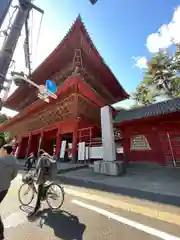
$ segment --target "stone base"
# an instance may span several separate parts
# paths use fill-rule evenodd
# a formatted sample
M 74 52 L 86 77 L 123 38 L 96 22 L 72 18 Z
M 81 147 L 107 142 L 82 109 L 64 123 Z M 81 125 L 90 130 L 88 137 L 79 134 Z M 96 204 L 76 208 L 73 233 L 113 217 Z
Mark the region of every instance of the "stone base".
M 126 173 L 126 169 L 125 162 L 123 161 L 116 161 L 110 162 L 112 161 L 105 161 L 104 160 L 100 161 L 94 162 L 94 172 L 97 173 L 98 173 L 111 176 L 118 176 L 122 175 Z

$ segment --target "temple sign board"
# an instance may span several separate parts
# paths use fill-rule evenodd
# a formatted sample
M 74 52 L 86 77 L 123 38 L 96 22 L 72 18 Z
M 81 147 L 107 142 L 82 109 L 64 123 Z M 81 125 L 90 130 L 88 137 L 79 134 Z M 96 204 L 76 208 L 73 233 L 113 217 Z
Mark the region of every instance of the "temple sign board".
M 57 89 L 56 84 L 51 80 L 46 80 L 46 85 L 39 85 L 39 87 L 38 98 L 39 98 L 43 100 L 48 103 L 49 101 L 48 97 L 53 97 L 51 98 L 57 99 L 57 95 L 55 94 Z
M 47 91 L 52 93 L 56 93 L 57 89 L 56 84 L 51 80 L 46 80 L 46 87 Z

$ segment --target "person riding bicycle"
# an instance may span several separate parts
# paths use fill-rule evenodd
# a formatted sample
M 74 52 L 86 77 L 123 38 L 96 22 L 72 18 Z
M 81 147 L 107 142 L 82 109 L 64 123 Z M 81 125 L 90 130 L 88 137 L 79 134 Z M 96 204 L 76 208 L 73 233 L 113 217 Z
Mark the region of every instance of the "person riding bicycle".
M 50 155 L 43 150 L 40 150 L 39 152 L 39 156 L 38 161 L 36 167 L 36 171 L 37 177 L 36 182 L 38 186 L 38 190 L 37 201 L 34 209 L 33 212 L 29 213 L 28 217 L 34 216 L 38 211 L 41 206 L 41 200 L 43 193 L 44 185 L 46 181 L 51 181 L 53 178 L 54 174 L 55 174 L 57 169 L 56 162 Z

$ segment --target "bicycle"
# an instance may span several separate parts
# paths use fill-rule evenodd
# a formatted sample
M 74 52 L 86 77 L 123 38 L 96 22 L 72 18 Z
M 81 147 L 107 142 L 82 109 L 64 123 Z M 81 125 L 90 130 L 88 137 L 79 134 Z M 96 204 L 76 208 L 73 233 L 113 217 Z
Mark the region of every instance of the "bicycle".
M 58 184 L 50 182 L 51 183 L 46 183 L 44 184 L 43 193 L 41 199 L 41 201 L 46 201 L 49 207 L 53 210 L 59 210 L 63 204 L 65 195 L 64 190 L 62 186 Z M 36 188 L 34 179 L 33 177 L 29 175 L 29 179 L 27 175 L 26 177 L 26 181 L 25 179 L 23 179 L 23 183 L 20 187 L 18 191 L 18 199 L 22 206 L 28 206 L 31 204 L 38 192 L 37 188 Z M 58 189 L 60 194 L 61 199 L 59 202 L 59 200 L 57 201 L 58 205 L 56 206 L 55 207 L 51 201 L 54 200 L 56 201 L 58 197 L 57 193 L 57 189 Z M 29 199 L 26 203 L 25 201 L 23 197 L 23 196 L 27 196 L 29 193 Z

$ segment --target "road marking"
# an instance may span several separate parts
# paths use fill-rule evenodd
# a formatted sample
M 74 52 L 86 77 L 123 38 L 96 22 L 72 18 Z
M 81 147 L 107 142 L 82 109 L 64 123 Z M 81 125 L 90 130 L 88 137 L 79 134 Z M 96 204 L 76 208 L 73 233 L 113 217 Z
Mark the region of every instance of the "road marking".
M 155 208 L 146 207 L 135 203 L 129 203 L 124 200 L 121 200 L 121 198 L 115 199 L 107 196 L 107 197 L 102 196 L 95 194 L 84 192 L 84 190 L 79 190 L 81 189 L 75 190 L 73 189 L 65 186 L 65 192 L 70 195 L 77 197 L 80 197 L 84 199 L 95 201 L 101 204 L 109 205 L 109 206 L 121 209 L 125 211 L 133 212 L 134 213 L 143 215 L 150 218 L 155 219 L 162 221 L 164 221 L 171 224 L 175 224 L 180 226 L 180 215 L 161 210 L 155 207 Z M 20 184 L 17 185 L 18 180 L 22 179 L 22 174 L 18 174 L 16 180 L 12 185 L 8 193 L 9 196 L 17 195 Z
M 121 223 L 137 229 L 144 232 L 157 237 L 164 240 L 180 240 L 180 238 L 169 234 L 164 232 L 150 227 L 128 219 L 112 213 L 106 210 L 96 207 L 92 205 L 87 204 L 77 200 L 72 200 L 72 204 L 73 203 L 79 206 L 90 210 L 98 213 L 102 215 L 117 221 Z
M 180 225 L 180 216 L 176 214 L 168 213 L 170 212 L 161 211 L 158 209 L 154 209 L 150 208 L 135 204 L 128 203 L 123 201 L 119 199 L 106 198 L 98 195 L 90 194 L 80 191 L 78 191 L 68 188 L 65 187 L 65 192 L 68 194 L 76 197 L 80 197 L 88 200 L 92 200 L 102 204 L 108 205 L 112 207 L 118 208 L 123 210 L 139 214 L 155 219 L 173 224 Z
M 27 218 L 26 214 L 24 212 L 20 211 L 19 212 L 13 213 L 11 214 L 3 220 L 4 226 L 6 228 L 11 228 L 16 227 L 21 224 L 28 221 Z

